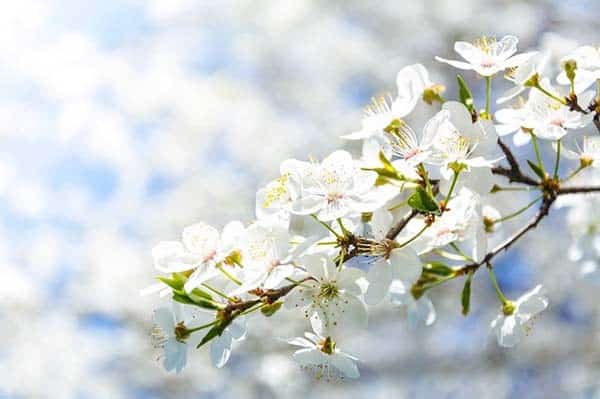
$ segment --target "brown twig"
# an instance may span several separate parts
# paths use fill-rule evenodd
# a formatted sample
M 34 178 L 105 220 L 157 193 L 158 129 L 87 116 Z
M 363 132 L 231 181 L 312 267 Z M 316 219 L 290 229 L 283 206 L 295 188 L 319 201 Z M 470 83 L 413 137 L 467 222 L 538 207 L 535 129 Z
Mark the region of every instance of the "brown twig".
M 410 221 L 412 219 L 420 213 L 416 209 L 412 209 L 410 213 L 400 220 L 393 226 L 390 229 L 387 233 L 386 236 L 387 239 L 394 240 L 406 226 Z
M 497 166 L 492 168 L 492 173 L 497 175 L 501 175 L 508 178 L 511 183 L 513 182 L 520 183 L 531 186 L 539 186 L 541 182 L 539 182 L 527 175 L 522 172 L 518 162 L 509 148 L 499 137 L 497 143 L 506 157 L 508 163 L 510 167 L 508 168 L 501 166 Z
M 559 188 L 557 194 L 561 195 L 572 194 L 587 193 L 591 193 L 600 192 L 600 186 L 579 186 L 575 187 L 569 187 Z
M 537 227 L 543 218 L 548 215 L 551 206 L 556 199 L 555 195 L 550 197 L 545 197 L 537 214 L 529 222 L 501 244 L 496 247 L 485 255 L 481 261 L 471 263 L 464 266 L 455 272 L 456 276 L 467 274 L 476 270 L 483 265 L 489 264 L 494 257 L 506 250 L 511 246 L 529 231 Z

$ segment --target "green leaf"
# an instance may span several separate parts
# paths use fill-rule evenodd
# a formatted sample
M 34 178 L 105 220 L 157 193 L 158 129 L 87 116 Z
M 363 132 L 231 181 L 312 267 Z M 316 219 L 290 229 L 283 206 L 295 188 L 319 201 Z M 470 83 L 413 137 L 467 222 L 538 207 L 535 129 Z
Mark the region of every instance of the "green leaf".
M 180 303 L 184 304 L 195 305 L 195 302 L 191 300 L 188 296 L 179 294 L 178 293 L 174 293 L 173 296 L 173 300 Z
M 192 292 L 188 293 L 188 296 L 193 300 L 208 300 L 212 301 L 213 297 L 207 292 L 198 288 L 195 288 Z
M 459 99 L 462 104 L 464 104 L 471 113 L 474 112 L 474 105 L 472 93 L 469 87 L 463 78 L 459 73 L 457 79 L 459 87 Z
M 179 291 L 173 293 L 173 300 L 180 303 L 184 304 L 197 306 L 205 309 L 216 310 L 220 307 L 214 301 L 205 299 L 201 297 L 194 296 L 190 298 L 190 294 L 186 294 Z
M 267 317 L 269 317 L 273 315 L 280 309 L 284 302 L 280 301 L 276 301 L 275 303 L 263 305 L 260 310 L 261 310 L 261 313 Z
M 175 279 L 171 279 L 167 277 L 162 276 L 158 276 L 157 279 L 175 290 L 180 290 L 183 288 L 184 284 Z
M 545 178 L 545 174 L 543 170 L 537 165 L 536 164 L 529 160 L 527 160 L 527 162 L 529 166 L 539 177 L 543 179 Z
M 452 275 L 454 272 L 454 270 L 448 266 L 440 262 L 432 262 L 428 263 L 423 266 L 425 272 L 439 276 L 443 276 L 444 277 Z
M 439 212 L 439 205 L 435 200 L 426 190 L 419 186 L 415 190 L 415 191 L 409 198 L 407 202 L 409 206 L 416 210 L 423 212 L 428 212 L 430 213 Z
M 465 282 L 465 284 L 463 288 L 461 297 L 462 309 L 462 314 L 466 316 L 469 312 L 470 308 L 471 286 L 472 276 L 473 278 L 473 273 L 469 273 Z
M 216 337 L 221 335 L 229 323 L 226 323 L 222 322 L 213 326 L 202 339 L 200 342 L 195 348 L 199 348 Z

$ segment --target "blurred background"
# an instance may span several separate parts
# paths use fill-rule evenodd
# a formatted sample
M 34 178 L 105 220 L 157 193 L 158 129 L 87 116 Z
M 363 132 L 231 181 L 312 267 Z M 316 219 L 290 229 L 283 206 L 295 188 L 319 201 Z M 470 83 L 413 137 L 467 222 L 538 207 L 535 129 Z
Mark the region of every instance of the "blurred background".
M 321 156 L 347 144 L 338 137 L 358 127 L 364 104 L 374 95 L 395 90 L 395 73 L 406 64 L 421 62 L 453 93 L 455 70 L 433 62 L 434 55 L 451 56 L 454 40 L 472 40 L 481 35 L 518 35 L 521 49 L 544 48 L 558 58 L 579 44 L 598 44 L 600 5 L 599 1 L 518 0 L 340 1 L 290 1 L 112 0 L 89 2 L 74 0 L 22 0 L 15 2 L 3 1 L 0 17 L 0 343 L 0 398 L 414 398 L 600 398 L 600 310 L 598 288 L 576 278 L 576 266 L 566 259 L 569 238 L 559 211 L 497 264 L 500 282 L 513 297 L 542 282 L 548 290 L 551 305 L 522 344 L 511 350 L 500 350 L 488 329 L 497 309 L 496 299 L 484 273 L 475 279 L 471 313 L 467 319 L 460 315 L 460 281 L 431 293 L 439 315 L 433 327 L 411 331 L 390 305 L 375 309 L 368 331 L 348 332 L 349 351 L 360 357 L 361 380 L 340 385 L 317 384 L 305 377 L 291 360 L 292 349 L 276 339 L 300 334 L 306 326 L 291 322 L 284 313 L 265 325 L 257 321 L 224 370 L 213 370 L 205 350 L 193 354 L 188 368 L 180 375 L 165 374 L 150 343 L 152 309 L 161 301 L 155 297 L 139 297 L 138 290 L 152 283 L 151 247 L 162 239 L 177 239 L 183 226 L 202 220 L 221 226 L 234 217 L 248 223 L 253 217 L 255 189 L 277 175 L 279 162 L 289 157 Z M 516 209 L 515 196 L 499 197 L 508 209 Z M 483 85 L 467 74 L 476 91 Z

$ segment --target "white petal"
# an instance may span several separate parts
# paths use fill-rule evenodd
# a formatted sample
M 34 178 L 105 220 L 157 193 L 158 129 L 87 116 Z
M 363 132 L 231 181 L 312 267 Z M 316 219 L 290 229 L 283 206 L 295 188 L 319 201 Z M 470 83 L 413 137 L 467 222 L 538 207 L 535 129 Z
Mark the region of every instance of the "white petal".
M 358 368 L 352 359 L 343 353 L 340 352 L 332 354 L 330 358 L 331 365 L 338 369 L 344 376 L 350 378 L 355 379 L 360 377 L 360 374 Z
M 291 345 L 298 346 L 306 348 L 310 348 L 314 347 L 313 343 L 312 343 L 308 340 L 306 338 L 300 337 L 295 337 L 290 339 L 286 340 L 287 343 Z
M 359 269 L 350 267 L 345 267 L 338 275 L 337 283 L 339 288 L 352 295 L 359 296 L 363 293 L 360 287 L 356 281 L 364 277 L 364 273 Z
M 182 343 L 173 338 L 171 338 L 166 342 L 165 347 L 165 355 L 163 363 L 164 368 L 168 371 L 174 370 L 179 374 L 183 369 L 187 361 L 187 345 L 184 343 Z
M 459 69 L 466 70 L 471 70 L 474 68 L 471 64 L 464 62 L 454 60 L 450 60 L 437 56 L 436 55 L 435 59 L 440 62 L 446 63 Z
M 186 227 L 183 231 L 182 236 L 182 240 L 186 248 L 191 252 L 199 255 L 203 257 L 208 256 L 216 252 L 218 248 L 219 236 L 219 232 L 213 227 L 203 222 Z
M 479 63 L 483 55 L 482 50 L 470 43 L 462 41 L 457 41 L 454 46 L 454 49 L 457 53 L 471 64 Z
M 301 349 L 295 352 L 293 355 L 294 360 L 300 364 L 305 366 L 312 365 L 318 365 L 322 363 L 323 359 L 323 354 L 319 350 L 315 349 L 311 349 L 305 348 L 307 349 Z
M 517 307 L 516 314 L 520 317 L 522 321 L 526 321 L 536 314 L 544 310 L 548 305 L 548 299 L 544 296 L 540 294 L 542 287 L 541 285 L 537 285 L 534 289 L 529 292 L 521 297 L 517 302 Z
M 401 280 L 404 283 L 411 285 L 420 277 L 422 270 L 422 264 L 416 252 L 410 247 L 392 250 L 389 262 L 393 272 L 393 278 Z
M 219 272 L 214 265 L 200 265 L 192 274 L 185 283 L 184 288 L 186 292 L 191 292 L 195 288 L 199 286 L 203 283 L 211 279 L 219 274 Z
M 522 332 L 521 326 L 518 321 L 514 316 L 507 316 L 503 320 L 496 329 L 497 337 L 499 345 L 505 347 L 511 347 L 515 346 L 519 342 L 521 338 Z
M 231 353 L 232 337 L 226 330 L 220 336 L 213 339 L 210 346 L 210 355 L 212 363 L 216 368 L 222 368 L 227 362 L 229 358 Z
M 367 276 L 367 280 L 369 281 L 369 285 L 365 297 L 366 302 L 370 305 L 374 305 L 382 301 L 388 292 L 392 279 L 392 271 L 390 265 L 384 261 L 380 261 L 374 263 L 369 270 Z
M 291 210 L 293 213 L 301 215 L 307 215 L 315 213 L 328 204 L 324 197 L 313 195 L 309 196 L 303 197 L 296 200 L 292 203 Z
M 154 322 L 162 329 L 164 333 L 168 334 L 172 334 L 175 325 L 175 321 L 172 310 L 168 308 L 159 308 L 154 311 Z
M 436 319 L 436 312 L 433 304 L 429 298 L 425 295 L 420 298 L 416 301 L 416 314 L 418 319 L 424 321 L 425 325 L 428 326 L 434 323 Z

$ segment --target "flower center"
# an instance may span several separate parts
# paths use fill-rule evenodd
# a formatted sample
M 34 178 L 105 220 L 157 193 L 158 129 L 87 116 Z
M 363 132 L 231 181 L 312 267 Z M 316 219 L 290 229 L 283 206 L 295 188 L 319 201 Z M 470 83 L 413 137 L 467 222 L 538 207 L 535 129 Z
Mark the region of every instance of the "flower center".
M 329 335 L 328 337 L 321 341 L 319 345 L 319 349 L 324 353 L 331 355 L 335 352 L 335 348 L 336 346 L 335 342 Z
M 327 282 L 329 283 L 325 283 L 321 284 L 319 293 L 318 297 L 325 299 L 331 299 L 337 297 L 339 293 L 339 291 L 335 282 Z
M 343 198 L 343 194 L 336 192 L 329 192 L 327 196 L 327 203 L 330 204 L 336 202 L 341 199 Z

